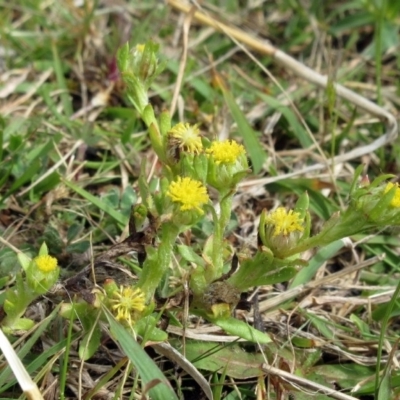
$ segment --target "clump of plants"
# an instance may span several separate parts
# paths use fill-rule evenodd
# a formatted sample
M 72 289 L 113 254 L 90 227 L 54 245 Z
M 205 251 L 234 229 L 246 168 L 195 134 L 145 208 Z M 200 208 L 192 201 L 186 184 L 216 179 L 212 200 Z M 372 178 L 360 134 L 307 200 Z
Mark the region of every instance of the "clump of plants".
M 220 141 L 201 133 L 196 122 L 172 121 L 168 110 L 157 114 L 149 101 L 148 92 L 154 80 L 162 72 L 163 66 L 158 59 L 158 47 L 153 41 L 130 49 L 127 44 L 118 51 L 118 63 L 120 74 L 126 85 L 127 96 L 147 127 L 151 145 L 158 158 L 160 167 L 150 186 L 143 169 L 138 184 L 140 201 L 133 205 L 129 225 L 131 238 L 140 247 L 138 280 L 131 284 L 119 284 L 110 279 L 100 288 L 93 289 L 91 302 L 79 297 L 62 305 L 60 313 L 66 318 L 79 319 L 87 335 L 81 345 L 81 358 L 86 359 L 93 355 L 100 344 L 100 321 L 105 321 L 110 312 L 132 336 L 145 336 L 147 340 L 160 341 L 167 339 L 167 334 L 156 325 L 161 312 L 156 307 L 162 300 L 184 298 L 182 302 L 177 301 L 169 313 L 176 316 L 183 309 L 183 301 L 188 301 L 189 312 L 220 326 L 227 332 L 255 342 L 267 343 L 271 340 L 267 334 L 258 331 L 246 323 L 234 317 L 233 313 L 244 293 L 255 287 L 289 281 L 308 264 L 301 256 L 304 251 L 327 245 L 339 239 L 362 232 L 400 224 L 400 187 L 388 181 L 391 175 L 384 175 L 371 182 L 363 176 L 361 167 L 356 170 L 346 208 L 333 214 L 317 232 L 312 232 L 308 197 L 306 192 L 299 197 L 293 209 L 282 206 L 261 213 L 258 229 L 258 248 L 254 254 L 234 248 L 226 239 L 227 228 L 231 218 L 232 202 L 239 184 L 251 173 L 245 147 L 238 141 L 232 139 Z M 18 256 L 23 270 L 16 278 L 15 285 L 7 289 L 3 305 L 6 316 L 2 322 L 2 328 L 9 332 L 31 328 L 34 322 L 24 317 L 25 310 L 37 297 L 47 293 L 58 279 L 59 271 L 56 260 L 48 254 L 47 246 L 43 245 L 37 257 L 32 260 L 23 254 Z M 183 245 L 179 239 L 183 233 L 190 232 L 205 219 L 211 221 L 212 234 L 205 240 Z

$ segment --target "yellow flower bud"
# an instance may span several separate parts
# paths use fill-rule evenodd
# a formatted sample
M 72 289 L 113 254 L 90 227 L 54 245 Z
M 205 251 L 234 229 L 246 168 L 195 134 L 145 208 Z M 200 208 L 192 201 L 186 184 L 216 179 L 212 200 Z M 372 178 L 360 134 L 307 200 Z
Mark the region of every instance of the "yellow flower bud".
M 212 143 L 210 147 L 206 151 L 209 155 L 209 162 L 207 178 L 207 183 L 219 190 L 232 190 L 248 172 L 248 165 L 245 150 L 243 146 L 232 140 L 226 140 L 220 142 L 216 141 Z
M 33 260 L 39 270 L 44 273 L 50 272 L 56 269 L 58 264 L 57 259 L 51 256 L 47 255 L 40 255 Z
M 400 188 L 398 183 L 394 184 L 390 182 L 388 182 L 384 190 L 384 194 L 388 193 L 393 187 L 396 187 L 394 196 L 391 201 L 390 204 L 391 207 L 396 208 L 400 208 Z
M 304 229 L 304 220 L 299 213 L 292 210 L 287 211 L 284 207 L 279 207 L 275 210 L 270 212 L 263 211 L 263 213 L 260 225 L 260 237 L 264 245 L 269 248 L 276 257 L 280 258 L 284 258 L 287 251 L 296 246 L 296 245 L 302 236 Z

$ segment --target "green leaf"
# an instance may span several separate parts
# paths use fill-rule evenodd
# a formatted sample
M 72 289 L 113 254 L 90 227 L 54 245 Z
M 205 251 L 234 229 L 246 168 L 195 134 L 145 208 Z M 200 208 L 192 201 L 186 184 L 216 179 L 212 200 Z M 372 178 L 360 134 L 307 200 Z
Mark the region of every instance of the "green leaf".
M 252 129 L 245 116 L 238 106 L 232 94 L 226 88 L 222 88 L 223 95 L 226 102 L 238 127 L 238 130 L 243 139 L 246 150 L 252 163 L 254 172 L 255 174 L 259 173 L 267 157 L 267 155 L 260 144 L 260 142 L 254 130 Z
M 121 197 L 121 202 L 120 206 L 125 216 L 125 213 L 130 214 L 131 207 L 136 204 L 138 198 L 137 194 L 131 186 L 127 186 L 123 193 Z
M 350 320 L 355 324 L 363 336 L 364 338 L 369 339 L 371 338 L 371 333 L 369 327 L 369 326 L 366 322 L 361 319 L 356 315 L 355 314 L 351 314 L 350 316 Z
M 170 132 L 171 128 L 171 117 L 169 112 L 165 110 L 161 112 L 159 119 L 159 126 L 162 137 L 165 138 L 169 130 Z
M 18 330 L 26 331 L 30 330 L 34 325 L 35 327 L 35 322 L 32 320 L 28 318 L 19 318 L 13 323 L 12 328 L 12 330 L 15 331 L 20 331 Z
M 327 323 L 327 320 L 323 318 L 317 316 L 311 313 L 306 313 L 307 317 L 311 320 L 310 321 L 317 329 L 322 335 L 328 339 L 334 340 L 335 339 L 335 335 L 332 330 Z
M 0 279 L 0 289 L 2 289 L 8 284 L 12 282 L 12 280 L 11 276 L 2 276 Z M 5 292 L 2 293 L 0 293 L 0 304 L 3 304 L 4 299 L 2 297 L 3 294 L 5 299 Z
M 348 15 L 344 15 L 340 18 L 339 18 L 337 23 L 335 23 L 329 27 L 329 32 L 334 35 L 340 35 L 344 32 L 351 32 L 356 30 L 360 27 L 363 27 L 369 25 L 373 25 L 375 21 L 374 16 L 367 11 L 358 12 Z M 350 3 L 351 5 L 351 2 L 345 2 L 344 4 Z M 342 13 L 345 10 L 341 10 Z M 340 11 L 338 9 L 336 12 Z
M 90 306 L 87 302 L 82 302 L 78 303 L 74 302 L 72 303 L 62 303 L 60 304 L 60 308 L 59 315 L 63 318 L 68 319 L 72 321 L 76 320 L 80 320 L 86 313 L 87 315 L 89 308 L 90 310 Z
M 121 73 L 127 70 L 129 66 L 129 55 L 130 51 L 129 47 L 129 43 L 127 41 L 127 43 L 119 48 L 117 52 L 117 61 L 118 67 L 121 72 Z
M 255 281 L 257 286 L 266 285 L 272 285 L 277 283 L 286 282 L 292 279 L 298 273 L 298 269 L 297 268 L 292 266 L 290 266 L 286 267 L 280 268 L 275 271 L 266 274 Z
M 231 276 L 228 280 L 232 285 L 243 291 L 247 290 L 250 286 L 269 285 L 287 281 L 293 278 L 298 272 L 296 266 L 306 264 L 303 260 L 297 259 L 291 261 L 274 258 L 272 253 L 263 246 L 263 251 L 258 251 L 254 257 L 241 260 L 241 266 L 237 272 Z
M 313 142 L 308 133 L 291 109 L 287 106 L 282 104 L 279 100 L 273 97 L 269 96 L 265 94 L 260 94 L 260 96 L 269 106 L 273 108 L 284 116 L 293 132 L 296 137 L 300 143 L 302 148 L 307 148 L 311 146 Z
M 399 43 L 398 24 L 396 23 L 391 23 L 387 22 L 381 24 L 381 32 L 379 36 L 375 34 L 372 43 L 361 53 L 367 58 L 371 58 L 377 55 L 377 50 L 380 50 L 378 54 L 380 56 L 387 52 L 392 48 L 397 48 Z M 380 40 L 380 43 L 377 41 Z
M 21 252 L 22 253 L 18 253 L 17 257 L 19 262 L 24 270 L 26 271 L 28 268 L 32 260 L 28 256 Z
M 43 240 L 47 243 L 49 248 L 51 249 L 51 253 L 54 254 L 61 254 L 64 248 L 64 243 L 62 239 L 58 230 L 49 224 L 46 224 L 45 229 L 43 236 Z
M 61 89 L 60 96 L 64 114 L 69 118 L 73 113 L 72 99 L 71 98 L 65 76 L 66 74 L 65 67 L 69 64 L 62 61 L 58 50 L 57 45 L 58 41 L 52 41 L 52 49 L 54 65 L 53 65 L 57 81 L 58 88 Z
M 220 319 L 213 319 L 207 318 L 216 325 L 222 328 L 223 330 L 231 335 L 240 337 L 251 342 L 262 344 L 266 344 L 272 341 L 269 335 L 258 330 L 254 328 L 245 322 L 232 317 L 228 318 Z
M 48 255 L 48 248 L 46 242 L 43 242 L 39 250 L 39 251 L 38 255 L 42 256 L 44 255 Z
M 181 245 L 177 245 L 177 249 L 180 255 L 187 261 L 193 263 L 197 264 L 196 265 L 205 267 L 205 263 L 204 259 L 197 254 L 196 253 L 191 246 Z
M 319 269 L 326 261 L 331 259 L 344 245 L 343 240 L 337 240 L 322 248 L 318 250 L 318 251 L 309 262 L 307 267 L 304 267 L 294 278 L 289 287 L 290 289 L 295 287 L 301 284 L 305 284 L 311 281 Z
M 39 170 L 41 166 L 41 163 L 39 159 L 35 159 L 29 164 L 29 168 L 27 168 L 23 174 L 14 181 L 10 188 L 4 196 L 4 197 L 8 197 L 11 194 L 18 190 L 19 188 L 32 179 L 32 178 Z
M 75 243 L 74 243 L 66 247 L 66 252 L 70 254 L 73 253 L 82 254 L 86 252 L 90 247 L 90 241 L 83 241 Z
M 391 383 L 391 378 L 389 368 L 386 368 L 382 379 L 380 383 L 379 389 L 378 396 L 377 400 L 386 400 L 392 398 Z
M 44 179 L 37 184 L 35 186 L 33 189 L 33 193 L 41 198 L 40 196 L 45 193 L 48 192 L 53 189 L 59 184 L 60 180 L 60 176 L 58 172 L 53 172 Z
M 225 370 L 226 375 L 238 379 L 248 379 L 260 376 L 261 372 L 260 367 L 265 361 L 265 354 L 246 352 L 240 345 L 231 343 L 226 345 L 203 341 L 199 341 L 187 340 L 185 348 L 185 356 L 198 369 L 214 372 L 223 373 Z M 177 340 L 170 340 L 171 344 L 182 352 L 182 347 Z
M 8 166 L 5 171 L 3 168 L 0 168 L 0 172 L 1 176 L 0 181 L 0 188 L 2 188 L 5 183 L 8 182 L 9 177 L 11 173 L 13 165 L 12 162 Z M 6 199 L 6 195 L 1 195 L 0 198 L 0 205 Z
M 152 314 L 143 318 L 136 322 L 135 327 L 135 332 L 142 337 L 144 341 L 161 342 L 168 340 L 168 333 L 156 327 L 158 319 L 156 319 Z
M 373 368 L 367 366 L 359 365 L 352 363 L 340 363 L 331 365 L 327 364 L 313 367 L 307 371 L 303 371 L 304 377 L 327 387 L 331 387 L 333 381 L 334 383 L 344 390 L 351 390 L 357 386 L 361 382 L 365 382 L 369 380 L 373 374 Z M 307 399 L 310 399 L 309 394 Z M 386 400 L 390 399 L 389 396 Z M 296 394 L 296 400 L 297 398 L 297 392 Z M 331 397 L 327 398 L 331 400 Z
M 363 164 L 360 164 L 356 169 L 354 173 L 349 192 L 350 196 L 351 196 L 356 189 L 359 184 L 359 178 L 363 172 L 365 167 Z
M 78 236 L 82 231 L 83 227 L 82 225 L 77 223 L 74 223 L 70 226 L 69 227 L 67 233 L 67 242 L 69 243 L 73 240 L 78 237 Z
M 390 302 L 378 305 L 373 311 L 372 313 L 372 317 L 374 321 L 380 321 L 385 318 L 385 317 L 387 313 L 389 309 L 390 311 L 389 318 L 393 318 L 399 316 L 400 314 L 400 299 L 396 300 L 397 301 L 392 302 L 392 298 Z
M 98 349 L 100 345 L 101 331 L 98 324 L 95 324 L 90 331 L 85 334 L 79 346 L 79 356 L 81 360 L 85 361 L 92 357 Z
M 297 337 L 293 337 L 291 341 L 294 346 L 301 348 L 314 348 L 315 346 L 315 340 L 307 338 Z

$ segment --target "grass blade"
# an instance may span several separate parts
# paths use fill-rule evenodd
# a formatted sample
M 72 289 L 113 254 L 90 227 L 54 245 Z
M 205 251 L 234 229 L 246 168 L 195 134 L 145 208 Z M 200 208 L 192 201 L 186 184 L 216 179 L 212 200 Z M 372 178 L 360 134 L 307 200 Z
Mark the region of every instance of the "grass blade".
M 109 205 L 104 202 L 99 198 L 93 195 L 77 185 L 72 182 L 67 180 L 63 180 L 63 183 L 72 189 L 77 193 L 97 207 L 106 213 L 115 220 L 115 221 L 124 226 L 128 224 L 128 218 L 114 209 Z
M 261 171 L 263 164 L 267 158 L 267 154 L 263 149 L 258 138 L 256 132 L 252 128 L 248 122 L 245 116 L 238 106 L 231 92 L 227 89 L 223 83 L 220 85 L 226 104 L 227 104 L 238 127 L 238 130 L 243 139 L 246 150 L 252 163 L 254 173 L 256 174 Z
M 118 342 L 125 353 L 137 370 L 142 380 L 143 387 L 150 387 L 149 392 L 152 399 L 177 400 L 178 398 L 171 387 L 169 382 L 157 366 L 140 345 L 114 318 L 108 310 L 104 308 L 104 311 L 110 325 L 110 327 L 116 338 L 118 338 Z M 156 379 L 159 381 L 156 385 L 152 385 Z

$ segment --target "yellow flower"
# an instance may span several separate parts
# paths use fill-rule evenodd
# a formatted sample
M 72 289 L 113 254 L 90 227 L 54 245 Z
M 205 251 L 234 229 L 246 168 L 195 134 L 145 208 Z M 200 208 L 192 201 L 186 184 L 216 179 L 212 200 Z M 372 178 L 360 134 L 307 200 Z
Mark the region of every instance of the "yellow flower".
M 243 146 L 232 140 L 227 140 L 223 141 L 214 141 L 209 149 L 207 149 L 207 153 L 211 154 L 217 164 L 234 164 L 239 158 L 241 156 L 245 154 L 245 150 Z
M 145 44 L 137 44 L 136 47 L 136 51 L 140 53 L 143 53 L 145 48 Z
M 44 273 L 48 273 L 55 270 L 57 267 L 57 259 L 51 256 L 47 255 L 40 255 L 35 258 L 34 261 L 37 267 L 40 271 Z
M 208 196 L 206 187 L 199 181 L 194 180 L 188 177 L 178 177 L 178 180 L 171 183 L 167 192 L 167 195 L 171 198 L 173 202 L 180 203 L 180 210 L 184 211 L 196 209 L 202 214 L 203 212 L 201 206 L 209 201 L 209 196 Z
M 206 151 L 208 158 L 207 183 L 217 189 L 223 197 L 230 191 L 235 190 L 236 186 L 249 172 L 248 164 L 245 150 L 243 146 L 232 140 L 227 140 L 219 142 L 215 140 L 211 145 Z
M 392 207 L 396 208 L 400 208 L 400 188 L 398 183 L 394 184 L 390 182 L 388 182 L 384 190 L 384 194 L 385 194 L 390 191 L 393 187 L 396 187 L 394 196 L 391 201 L 390 204 Z
M 111 304 L 111 308 L 116 314 L 116 319 L 119 321 L 125 322 L 132 325 L 138 317 L 138 316 L 145 308 L 145 297 L 143 292 L 140 288 L 136 288 L 128 287 L 122 286 L 112 294 L 115 298 L 110 300 Z
M 203 147 L 198 126 L 199 125 L 191 125 L 188 123 L 183 123 L 181 122 L 176 125 L 168 132 L 169 138 L 169 143 L 171 147 L 177 147 L 182 150 L 195 154 L 199 154 Z
M 287 211 L 284 207 L 278 207 L 277 209 L 267 214 L 265 220 L 266 224 L 270 224 L 274 226 L 273 235 L 271 236 L 276 236 L 281 234 L 286 236 L 293 232 L 297 231 L 302 232 L 304 229 L 302 225 L 303 220 L 301 218 L 299 213 L 292 210 Z

